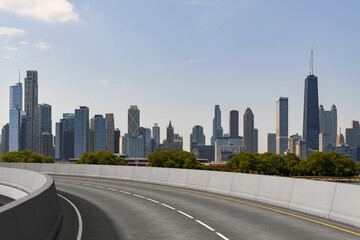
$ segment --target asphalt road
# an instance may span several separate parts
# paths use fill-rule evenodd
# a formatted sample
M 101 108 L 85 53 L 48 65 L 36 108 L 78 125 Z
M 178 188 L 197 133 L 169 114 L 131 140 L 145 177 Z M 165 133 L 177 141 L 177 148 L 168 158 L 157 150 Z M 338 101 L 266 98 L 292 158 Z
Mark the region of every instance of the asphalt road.
M 343 240 L 348 239 L 360 239 L 360 229 L 354 228 L 322 219 L 299 213 L 241 199 L 176 188 L 147 184 L 113 180 L 67 177 L 59 177 L 54 177 L 58 193 L 72 202 L 78 209 L 81 215 L 83 226 L 82 239 L 106 240 L 111 239 L 204 239 L 208 240 L 235 239 L 267 240 L 296 239 L 302 240 L 309 239 Z M 78 232 L 79 222 L 74 208 L 60 196 L 59 198 L 64 214 L 62 226 L 57 239 L 76 239 Z

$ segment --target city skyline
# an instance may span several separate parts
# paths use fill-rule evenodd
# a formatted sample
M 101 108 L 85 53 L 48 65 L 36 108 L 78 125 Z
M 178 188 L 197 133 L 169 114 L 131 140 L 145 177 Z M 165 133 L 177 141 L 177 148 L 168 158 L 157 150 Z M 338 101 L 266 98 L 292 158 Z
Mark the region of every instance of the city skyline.
M 184 138 L 184 149 L 189 150 L 190 133 L 193 126 L 202 125 L 207 145 L 211 142 L 214 105 L 219 105 L 222 113 L 222 128 L 228 130 L 228 117 L 231 109 L 243 113 L 248 106 L 254 111 L 255 125 L 259 130 L 259 152 L 266 152 L 266 134 L 275 132 L 276 118 L 274 101 L 280 96 L 289 96 L 289 135 L 302 134 L 302 127 L 304 79 L 307 75 L 309 51 L 314 44 L 314 70 L 319 84 L 319 103 L 328 108 L 335 104 L 338 110 L 338 127 L 350 128 L 351 120 L 360 120 L 360 111 L 356 111 L 351 103 L 360 100 L 355 90 L 359 88 L 360 35 L 357 29 L 359 2 L 351 1 L 346 5 L 339 3 L 314 3 L 308 8 L 309 2 L 295 3 L 291 6 L 282 1 L 274 3 L 238 3 L 231 1 L 221 4 L 217 1 L 196 1 L 204 4 L 187 4 L 183 1 L 162 2 L 164 16 L 156 17 L 150 11 L 160 5 L 143 3 L 149 9 L 135 17 L 125 13 L 128 9 L 135 9 L 141 5 L 135 2 L 124 2 L 121 7 L 115 2 L 112 11 L 107 4 L 91 3 L 86 11 L 84 5 L 73 4 L 77 18 L 65 22 L 34 19 L 29 16 L 20 16 L 4 11 L 0 11 L 0 35 L 2 72 L 0 76 L 0 125 L 4 126 L 8 121 L 9 86 L 18 82 L 18 69 L 21 68 L 21 81 L 24 85 L 25 70 L 36 69 L 39 74 L 39 103 L 51 104 L 53 125 L 62 118 L 63 113 L 72 112 L 81 105 L 89 107 L 91 116 L 97 114 L 114 113 L 115 125 L 124 134 L 127 130 L 127 110 L 130 105 L 137 105 L 141 110 L 141 126 L 150 128 L 158 122 L 161 130 L 161 139 L 165 139 L 165 129 L 170 119 Z M 131 24 L 115 25 L 128 17 L 135 21 Z M 166 24 L 161 22 L 175 9 L 174 17 Z M 7 28 L 17 28 L 26 32 L 12 32 Z M 115 10 L 120 8 L 122 14 L 114 15 Z M 180 16 L 190 16 L 185 23 Z M 337 14 L 340 6 L 345 14 Z M 242 127 L 239 127 L 239 136 L 243 136 Z M 171 105 L 167 104 L 164 99 L 170 99 Z M 263 12 L 268 18 L 264 23 Z M 243 125 L 240 117 L 239 126 Z M 148 39 L 147 43 L 140 39 Z M 189 96 L 197 96 L 196 100 Z M 70 39 L 63 38 L 72 35 Z M 152 31 L 143 31 L 148 28 Z

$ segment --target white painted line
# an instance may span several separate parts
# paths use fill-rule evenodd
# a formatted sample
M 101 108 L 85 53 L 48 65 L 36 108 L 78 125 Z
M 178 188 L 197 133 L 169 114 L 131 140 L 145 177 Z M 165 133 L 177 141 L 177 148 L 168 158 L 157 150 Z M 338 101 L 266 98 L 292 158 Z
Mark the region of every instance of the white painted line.
M 145 198 L 148 200 L 155 203 L 160 203 L 157 201 L 149 198 Z
M 229 240 L 229 239 L 220 233 L 218 232 L 216 232 L 217 235 L 221 237 L 221 238 L 225 240 Z
M 204 223 L 199 220 L 197 220 L 195 221 L 207 228 L 212 231 L 216 231 L 214 229 Z
M 105 188 L 112 191 L 119 191 L 117 189 L 111 188 Z
M 136 194 L 132 194 L 135 196 L 140 198 L 144 198 L 146 197 Z
M 83 183 L 83 185 L 92 187 L 94 185 Z
M 121 190 L 120 192 L 125 194 L 129 194 L 130 196 L 131 193 L 124 191 Z
M 105 187 L 97 185 L 94 185 L 94 187 L 99 188 L 103 188 L 101 189 L 105 188 Z
M 70 182 L 68 183 L 75 184 L 79 184 L 81 183 L 75 182 Z
M 78 234 L 76 239 L 79 240 L 81 240 L 83 228 L 82 218 L 80 213 L 76 206 L 68 199 L 65 197 L 59 194 L 56 194 L 65 200 L 75 209 L 78 219 L 79 225 Z
M 178 212 L 189 218 L 193 219 L 193 217 L 179 210 L 177 210 Z
M 160 204 L 170 209 L 174 210 L 176 209 L 168 205 L 162 203 Z

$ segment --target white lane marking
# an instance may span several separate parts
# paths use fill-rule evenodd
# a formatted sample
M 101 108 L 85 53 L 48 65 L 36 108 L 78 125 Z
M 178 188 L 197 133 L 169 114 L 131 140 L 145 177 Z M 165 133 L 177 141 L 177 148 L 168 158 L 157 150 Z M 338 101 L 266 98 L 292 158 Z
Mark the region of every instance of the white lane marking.
M 145 198 L 148 200 L 155 203 L 160 203 L 157 201 L 149 198 Z
M 94 185 L 83 183 L 83 185 L 92 187 Z
M 83 228 L 82 218 L 80 213 L 76 206 L 68 199 L 65 197 L 59 194 L 56 194 L 68 202 L 75 210 L 78 218 L 79 226 L 77 237 L 76 239 L 79 240 L 81 240 Z
M 97 185 L 94 185 L 94 187 L 99 188 L 103 188 L 101 189 L 105 188 L 105 187 Z
M 135 196 L 140 198 L 144 198 L 146 197 L 136 194 L 132 194 Z
M 111 188 L 105 188 L 112 191 L 119 191 L 117 189 Z
M 125 194 L 129 194 L 130 195 L 132 193 L 124 191 L 121 190 L 120 192 Z
M 177 210 L 178 212 L 189 218 L 193 219 L 193 217 L 179 210 Z
M 170 209 L 174 210 L 176 209 L 172 207 L 163 203 L 160 204 Z
M 229 239 L 220 233 L 218 232 L 216 232 L 216 234 L 225 240 L 229 240 Z
M 75 184 L 79 184 L 81 183 L 75 182 L 70 182 L 68 183 Z
M 206 224 L 200 221 L 201 220 L 197 220 L 195 221 L 207 228 L 212 231 L 216 231 L 215 230 Z

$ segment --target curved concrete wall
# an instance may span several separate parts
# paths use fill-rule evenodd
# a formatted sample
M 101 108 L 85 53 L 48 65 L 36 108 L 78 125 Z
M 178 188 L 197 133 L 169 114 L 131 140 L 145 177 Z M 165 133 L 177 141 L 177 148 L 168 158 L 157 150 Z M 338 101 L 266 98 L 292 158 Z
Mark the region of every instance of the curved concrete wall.
M 164 185 L 187 188 L 236 197 L 282 207 L 350 225 L 360 228 L 360 209 L 359 205 L 360 193 L 360 186 L 339 183 L 315 181 L 302 179 L 248 174 L 196 170 L 142 167 L 120 166 L 83 165 L 69 164 L 29 164 L 7 163 L 0 163 L 0 166 L 4 166 L 29 169 L 52 174 L 104 178 L 153 183 Z
M 3 189 L 2 194 L 11 197 L 11 190 L 15 191 L 26 192 L 25 196 L 18 196 L 17 200 L 0 207 L 0 219 L 1 239 L 54 239 L 56 235 L 61 222 L 61 212 L 53 179 L 46 175 L 31 171 L 21 169 L 0 167 L 0 182 L 8 187 Z M 26 168 L 27 167 L 31 168 L 36 166 L 20 165 L 14 167 Z M 41 165 L 37 165 L 39 171 Z

